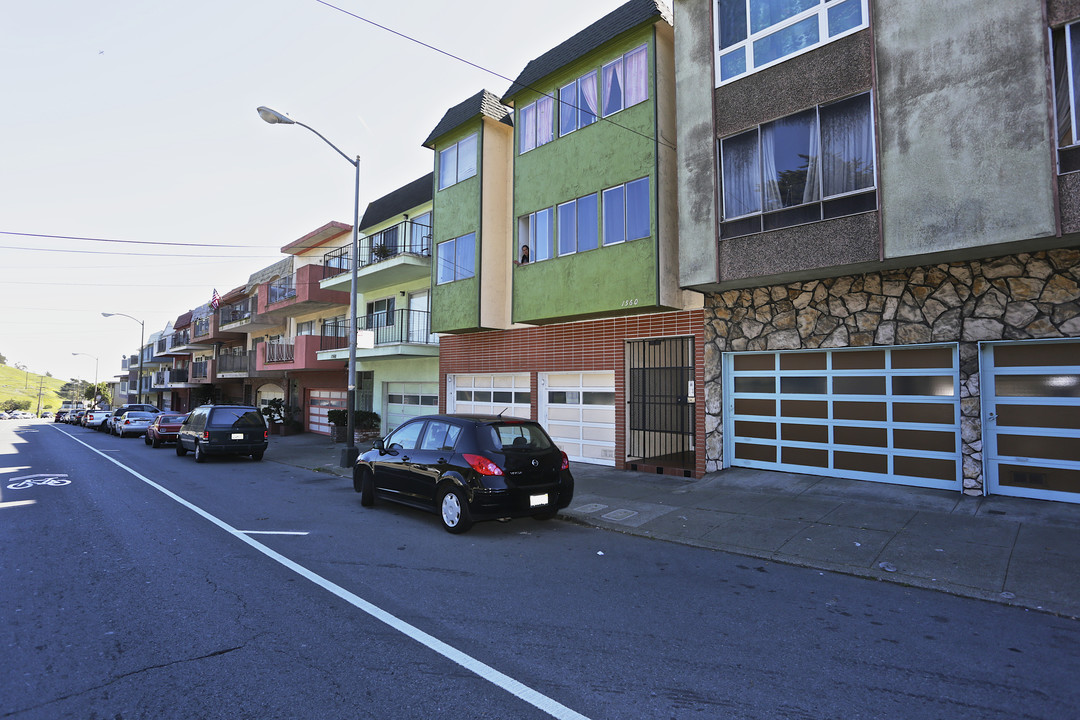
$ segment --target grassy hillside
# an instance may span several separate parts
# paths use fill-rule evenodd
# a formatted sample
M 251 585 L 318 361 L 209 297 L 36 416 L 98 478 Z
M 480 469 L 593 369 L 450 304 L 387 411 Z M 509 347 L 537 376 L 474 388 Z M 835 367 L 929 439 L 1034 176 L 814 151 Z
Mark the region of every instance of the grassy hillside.
M 29 412 L 37 412 L 39 384 L 42 392 L 41 403 L 42 411 L 59 409 L 61 402 L 60 388 L 67 382 L 61 379 L 43 376 L 4 365 L 0 365 L 0 403 L 10 399 L 18 401 L 30 401 Z

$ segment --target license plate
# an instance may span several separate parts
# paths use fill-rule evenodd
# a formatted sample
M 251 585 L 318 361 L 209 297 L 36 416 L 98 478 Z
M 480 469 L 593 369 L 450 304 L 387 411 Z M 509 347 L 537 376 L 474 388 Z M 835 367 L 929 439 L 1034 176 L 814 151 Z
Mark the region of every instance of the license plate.
M 243 440 L 244 438 L 244 434 L 242 433 L 232 433 L 231 435 L 231 439 L 236 440 Z
M 535 507 L 547 505 L 549 503 L 548 494 L 541 494 L 537 495 L 530 495 L 530 506 Z

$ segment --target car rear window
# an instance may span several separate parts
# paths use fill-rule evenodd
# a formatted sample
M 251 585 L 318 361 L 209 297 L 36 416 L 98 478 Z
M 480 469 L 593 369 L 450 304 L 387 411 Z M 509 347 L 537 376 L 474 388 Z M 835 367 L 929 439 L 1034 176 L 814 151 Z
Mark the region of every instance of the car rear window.
M 262 417 L 256 410 L 248 410 L 220 408 L 211 413 L 208 423 L 208 427 L 225 428 L 260 428 L 264 426 Z
M 164 415 L 160 417 L 159 424 L 178 424 L 182 423 L 186 419 L 186 415 Z
M 550 449 L 552 445 L 546 434 L 540 426 L 534 423 L 524 422 L 520 423 L 497 423 L 488 426 L 491 434 L 491 438 L 495 448 L 505 451 L 522 450 L 545 450 Z

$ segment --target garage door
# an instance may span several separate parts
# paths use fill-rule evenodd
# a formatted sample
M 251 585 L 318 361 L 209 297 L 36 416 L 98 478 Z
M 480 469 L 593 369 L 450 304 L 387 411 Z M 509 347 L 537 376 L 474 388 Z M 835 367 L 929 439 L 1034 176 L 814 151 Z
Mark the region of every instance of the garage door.
M 306 418 L 307 430 L 314 433 L 328 435 L 332 433 L 332 426 L 327 418 L 329 410 L 347 407 L 347 391 L 336 389 L 307 389 Z
M 387 433 L 410 418 L 438 412 L 438 383 L 400 382 L 386 382 L 384 386 L 385 394 L 384 418 L 387 424 Z
M 981 390 L 985 468 L 988 492 L 1006 495 L 1080 502 L 1080 341 L 986 344 L 981 346 Z
M 531 418 L 530 375 L 526 373 L 514 374 L 476 375 L 447 375 L 448 399 L 447 406 L 448 412 L 488 414 L 502 414 L 506 416 L 525 418 Z
M 960 490 L 962 486 L 958 352 L 957 345 L 900 348 L 724 354 L 724 457 L 729 465 Z
M 540 386 L 539 420 L 557 444 L 571 460 L 613 466 L 615 462 L 615 380 L 613 372 L 595 373 L 541 374 L 538 379 Z

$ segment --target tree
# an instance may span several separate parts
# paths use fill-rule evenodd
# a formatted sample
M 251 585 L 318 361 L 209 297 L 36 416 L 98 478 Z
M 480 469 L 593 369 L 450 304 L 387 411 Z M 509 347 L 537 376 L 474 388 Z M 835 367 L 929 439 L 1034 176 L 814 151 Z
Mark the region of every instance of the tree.
M 107 405 L 111 405 L 112 399 L 107 382 L 98 382 L 100 383 L 87 385 L 83 393 L 83 397 L 88 400 L 93 401 L 100 395 L 100 404 Z
M 6 365 L 7 361 L 6 357 L 2 354 L 0 354 L 0 365 Z
M 29 410 L 31 404 L 31 400 L 19 400 L 9 399 L 0 403 L 0 410 L 7 412 L 13 412 L 19 410 Z

